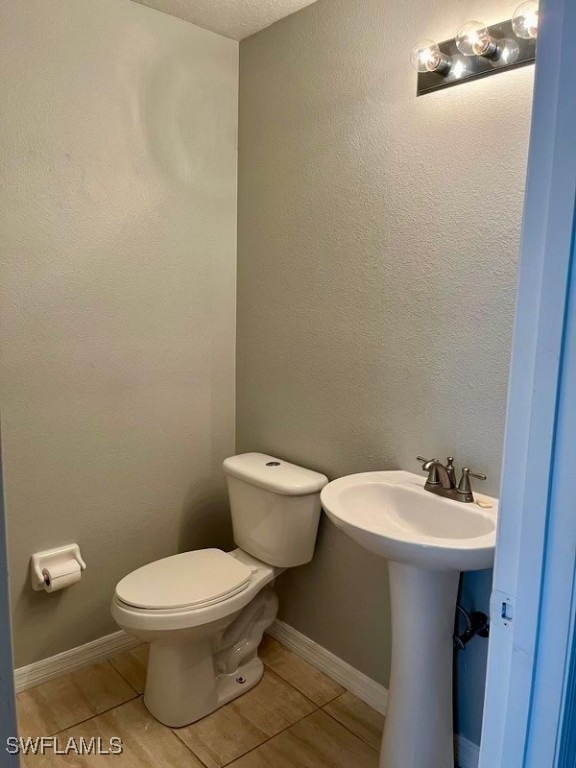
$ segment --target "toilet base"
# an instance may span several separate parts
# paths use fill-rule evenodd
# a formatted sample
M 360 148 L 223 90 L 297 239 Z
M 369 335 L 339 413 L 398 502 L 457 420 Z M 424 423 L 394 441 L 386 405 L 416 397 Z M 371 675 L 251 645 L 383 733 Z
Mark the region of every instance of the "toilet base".
M 165 675 L 160 696 L 156 686 L 147 684 L 144 696 L 144 702 L 147 708 L 154 717 L 165 725 L 173 728 L 184 727 L 204 717 L 255 687 L 262 678 L 264 671 L 264 666 L 260 658 L 255 657 L 239 667 L 235 672 L 220 675 L 215 678 L 216 686 L 214 697 L 211 683 L 203 696 L 198 683 L 194 684 L 195 695 L 191 696 L 189 691 L 183 691 L 184 696 L 180 696 L 178 692 L 173 690 L 173 695 L 166 696 L 166 686 L 170 684 Z
M 240 612 L 224 621 L 195 628 L 192 633 L 176 633 L 170 637 L 164 634 L 159 642 L 151 642 L 144 699 L 144 703 L 152 715 L 163 724 L 173 728 L 183 727 L 200 719 L 253 688 L 263 678 L 264 666 L 256 653 L 264 631 L 275 619 L 278 607 L 277 596 L 271 588 L 265 588 Z
M 259 657 L 255 657 L 239 667 L 237 671 L 233 673 L 219 675 L 217 679 L 218 699 L 217 709 L 226 704 L 255 687 L 262 678 L 264 671 L 264 665 Z

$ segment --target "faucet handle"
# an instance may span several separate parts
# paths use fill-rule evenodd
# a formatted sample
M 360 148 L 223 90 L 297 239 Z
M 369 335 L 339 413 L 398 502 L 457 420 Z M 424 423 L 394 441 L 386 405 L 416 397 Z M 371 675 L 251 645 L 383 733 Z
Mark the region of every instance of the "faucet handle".
M 429 468 L 425 466 L 433 462 L 438 463 L 439 460 L 435 458 L 433 459 L 427 459 L 421 456 L 416 456 L 417 460 L 422 463 L 424 463 L 422 467 L 423 471 L 428 471 L 428 477 L 426 483 L 428 485 L 440 485 L 440 479 L 438 473 L 437 467 L 434 465 Z
M 454 465 L 454 461 L 455 461 L 454 457 L 447 457 L 446 469 L 452 483 L 452 487 L 456 487 L 457 483 L 455 466 Z
M 481 480 L 487 480 L 487 476 L 482 473 L 473 473 L 469 468 L 465 467 L 462 470 L 462 476 L 459 484 L 457 490 L 458 493 L 470 497 L 469 501 L 473 500 L 471 487 L 469 478 L 472 477 Z
M 467 468 L 463 468 L 463 473 L 465 469 L 470 478 L 471 477 L 484 481 L 487 480 L 487 475 L 483 473 L 474 473 L 470 470 Z

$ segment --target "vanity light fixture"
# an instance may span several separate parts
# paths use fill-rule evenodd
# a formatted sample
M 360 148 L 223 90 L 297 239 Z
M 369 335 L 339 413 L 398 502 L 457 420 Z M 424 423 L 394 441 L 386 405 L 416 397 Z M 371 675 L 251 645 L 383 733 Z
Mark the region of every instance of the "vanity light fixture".
M 411 64 L 418 71 L 417 89 L 418 96 L 461 83 L 533 63 L 536 56 L 536 40 L 538 32 L 538 0 L 526 0 L 517 7 L 512 19 L 489 26 L 480 21 L 468 21 L 459 28 L 455 38 L 438 43 L 430 40 L 419 43 L 412 49 Z
M 492 36 L 488 28 L 483 22 L 473 20 L 467 22 L 461 26 L 456 35 L 456 45 L 459 51 L 464 55 L 469 57 L 478 56 L 490 59 L 498 59 L 501 55 L 502 51 L 502 47 Z
M 419 42 L 413 49 L 411 56 L 411 63 L 418 73 L 435 72 L 445 75 L 450 71 L 452 63 L 451 58 L 445 54 L 441 52 L 437 43 L 430 40 Z
M 528 0 L 517 7 L 512 19 L 512 24 L 515 35 L 521 39 L 536 39 L 538 34 L 538 3 L 534 0 Z

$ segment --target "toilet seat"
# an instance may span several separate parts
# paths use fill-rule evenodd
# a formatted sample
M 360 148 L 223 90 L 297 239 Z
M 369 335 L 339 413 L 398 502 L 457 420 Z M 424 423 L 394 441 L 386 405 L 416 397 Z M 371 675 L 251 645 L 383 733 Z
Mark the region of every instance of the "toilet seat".
M 144 566 L 129 574 L 119 582 L 116 588 L 116 598 L 126 605 L 142 610 L 159 611 L 190 609 L 199 609 L 224 601 L 245 590 L 255 570 L 234 557 L 218 549 L 203 549 L 184 553 L 162 559 Z

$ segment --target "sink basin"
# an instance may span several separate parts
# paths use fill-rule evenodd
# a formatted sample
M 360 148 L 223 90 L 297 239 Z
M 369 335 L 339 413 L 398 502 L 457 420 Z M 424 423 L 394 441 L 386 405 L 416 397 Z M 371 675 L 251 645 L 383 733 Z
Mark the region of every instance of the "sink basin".
M 475 496 L 487 506 L 456 501 L 433 494 L 424 489 L 425 478 L 405 471 L 380 471 L 345 476 L 330 483 L 321 491 L 322 506 L 333 523 L 364 548 L 388 560 L 392 619 L 392 660 L 388 706 L 380 755 L 380 768 L 454 768 L 452 699 L 453 681 L 453 637 L 460 572 L 488 568 L 493 564 L 496 536 L 498 500 L 482 495 Z
M 340 478 L 328 484 L 321 493 L 322 505 L 332 522 L 365 548 L 389 560 L 407 563 L 430 569 L 464 571 L 489 568 L 493 564 L 496 534 L 498 500 L 482 495 L 476 497 L 493 507 L 483 509 L 475 503 L 463 503 L 432 494 L 424 489 L 425 478 L 406 471 L 382 471 L 356 474 Z

